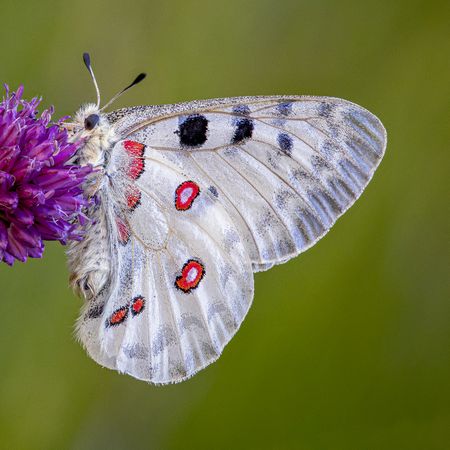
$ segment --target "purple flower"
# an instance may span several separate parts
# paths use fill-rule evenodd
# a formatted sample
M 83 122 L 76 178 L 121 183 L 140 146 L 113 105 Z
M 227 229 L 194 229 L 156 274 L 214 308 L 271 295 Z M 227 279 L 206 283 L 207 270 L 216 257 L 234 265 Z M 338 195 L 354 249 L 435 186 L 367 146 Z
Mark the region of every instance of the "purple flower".
M 9 93 L 9 88 L 5 85 L 6 95 L 0 105 L 0 260 L 12 265 L 15 259 L 25 262 L 28 257 L 39 258 L 43 255 L 44 245 L 43 240 L 57 240 L 64 244 L 69 240 L 79 240 L 82 236 L 83 211 L 88 202 L 83 193 L 82 185 L 92 170 L 91 166 L 80 167 L 75 165 L 67 164 L 80 146 L 81 142 L 69 143 L 67 131 L 61 127 L 62 121 L 49 125 L 53 108 L 43 111 L 40 116 L 36 109 L 41 101 L 37 98 L 27 101 L 22 99 L 23 87 L 19 87 L 16 92 Z

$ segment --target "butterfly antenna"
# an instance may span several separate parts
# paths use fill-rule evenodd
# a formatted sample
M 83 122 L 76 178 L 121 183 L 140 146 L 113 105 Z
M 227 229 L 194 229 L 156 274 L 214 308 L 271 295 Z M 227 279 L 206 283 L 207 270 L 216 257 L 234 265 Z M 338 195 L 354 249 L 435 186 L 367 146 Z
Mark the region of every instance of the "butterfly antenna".
M 136 85 L 146 78 L 146 73 L 140 73 L 131 84 L 126 87 L 114 96 L 113 97 L 109 102 L 102 107 L 100 111 L 104 110 L 106 108 L 119 98 L 122 94 L 132 87 Z
M 86 66 L 90 74 L 94 84 L 96 90 L 97 98 L 97 108 L 101 107 L 100 106 L 100 93 L 96 79 L 91 65 L 90 57 L 89 53 L 85 52 L 84 54 L 83 52 L 83 59 Z

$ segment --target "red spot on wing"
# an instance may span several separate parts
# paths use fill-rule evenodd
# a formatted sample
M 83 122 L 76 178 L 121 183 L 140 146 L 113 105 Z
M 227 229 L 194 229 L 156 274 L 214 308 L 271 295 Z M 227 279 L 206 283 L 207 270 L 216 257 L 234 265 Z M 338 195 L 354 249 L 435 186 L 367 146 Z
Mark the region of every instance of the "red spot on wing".
M 126 198 L 127 202 L 127 206 L 132 210 L 134 210 L 140 203 L 141 199 L 141 195 L 142 195 L 138 188 L 132 185 L 128 191 Z
M 125 245 L 128 243 L 130 237 L 130 233 L 129 229 L 127 225 L 123 220 L 118 217 L 116 217 L 116 224 L 117 228 L 118 238 L 120 244 Z
M 143 173 L 145 164 L 144 165 L 144 160 L 140 158 L 133 158 L 128 170 L 128 176 L 134 180 L 138 178 Z
M 114 311 L 108 319 L 106 325 L 109 326 L 116 326 L 124 322 L 127 317 L 128 313 L 128 306 L 123 306 Z
M 130 157 L 130 162 L 127 173 L 130 178 L 134 180 L 138 178 L 143 173 L 145 165 L 145 161 L 143 157 L 145 150 L 145 145 L 135 141 L 130 140 L 126 140 L 123 144 L 125 150 Z
M 135 141 L 129 140 L 125 140 L 123 144 L 125 149 L 130 156 L 137 156 L 142 157 L 144 154 L 145 149 L 145 145 L 141 143 Z
M 145 306 L 145 301 L 144 297 L 140 296 L 136 296 L 132 301 L 130 307 L 131 312 L 133 316 L 140 314 L 143 310 Z
M 188 210 L 192 205 L 195 199 L 200 193 L 200 187 L 195 182 L 191 181 L 185 181 L 178 186 L 175 192 L 175 205 L 176 209 L 181 211 Z
M 205 270 L 203 264 L 196 260 L 190 258 L 184 265 L 181 271 L 181 275 L 176 278 L 175 285 L 176 287 L 186 293 L 188 293 L 192 290 L 198 287 L 199 284 L 205 274 Z

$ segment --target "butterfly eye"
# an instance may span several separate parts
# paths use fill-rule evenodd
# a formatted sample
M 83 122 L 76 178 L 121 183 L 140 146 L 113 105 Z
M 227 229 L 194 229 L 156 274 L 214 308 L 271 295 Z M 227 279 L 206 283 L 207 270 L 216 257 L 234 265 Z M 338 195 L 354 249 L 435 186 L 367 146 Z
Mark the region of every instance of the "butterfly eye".
M 95 114 L 91 114 L 85 119 L 84 124 L 86 130 L 92 130 L 98 123 L 100 119 L 99 115 Z

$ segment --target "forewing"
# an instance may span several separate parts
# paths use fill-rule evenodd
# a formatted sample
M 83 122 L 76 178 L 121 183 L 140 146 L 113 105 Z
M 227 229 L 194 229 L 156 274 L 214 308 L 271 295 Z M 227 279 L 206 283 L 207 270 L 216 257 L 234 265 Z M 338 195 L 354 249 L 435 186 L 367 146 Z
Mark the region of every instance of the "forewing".
M 360 106 L 340 99 L 324 97 L 248 97 L 211 100 L 155 107 L 139 107 L 117 111 L 109 116 L 119 133 L 146 145 L 146 164 L 158 163 L 170 165 L 202 185 L 207 186 L 232 219 L 250 256 L 255 271 L 264 270 L 288 260 L 311 246 L 329 230 L 339 216 L 343 214 L 360 195 L 371 178 L 383 155 L 386 143 L 385 128 L 375 116 Z

